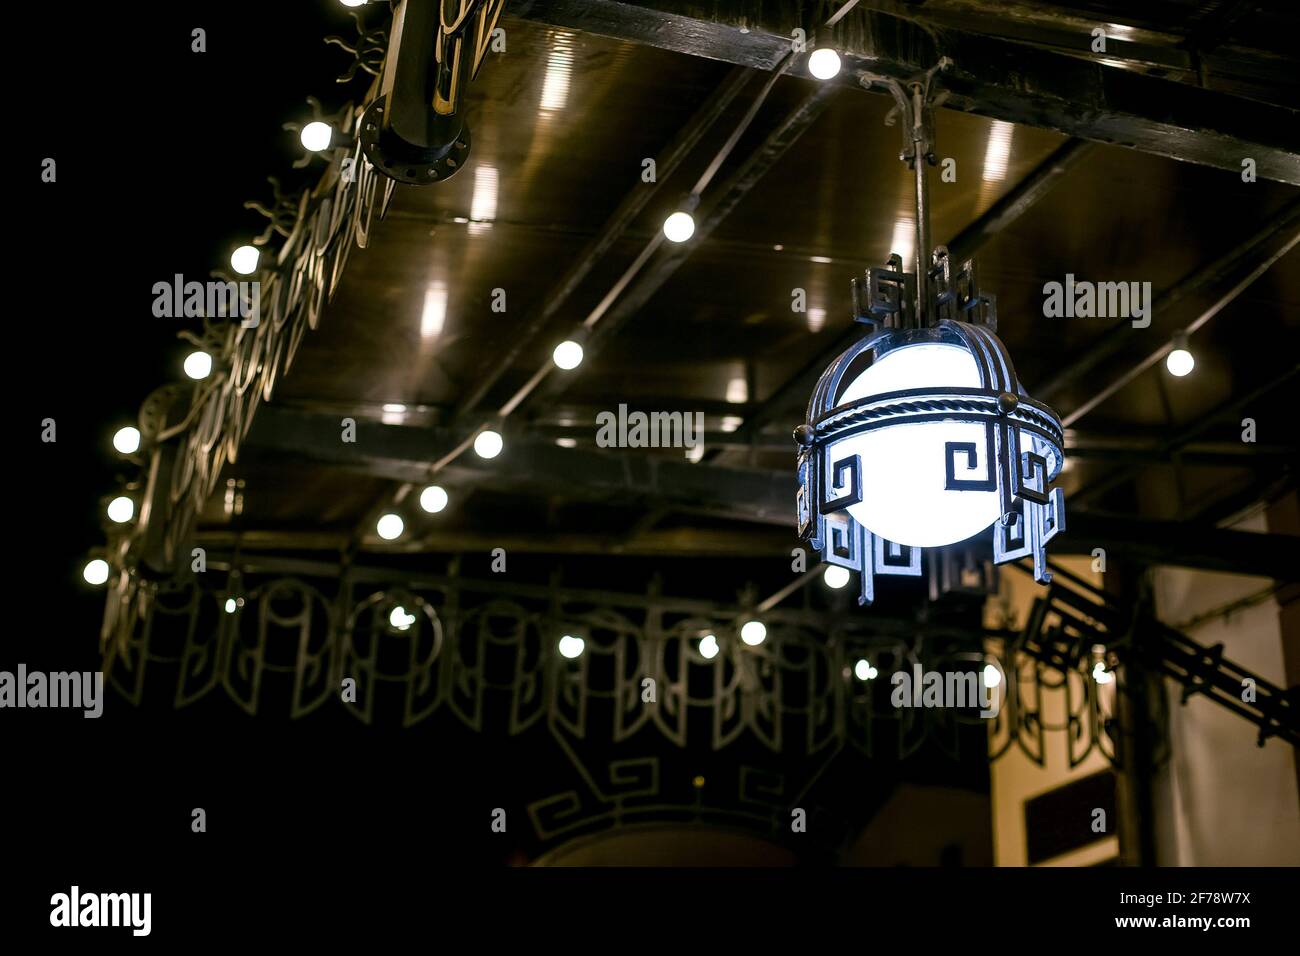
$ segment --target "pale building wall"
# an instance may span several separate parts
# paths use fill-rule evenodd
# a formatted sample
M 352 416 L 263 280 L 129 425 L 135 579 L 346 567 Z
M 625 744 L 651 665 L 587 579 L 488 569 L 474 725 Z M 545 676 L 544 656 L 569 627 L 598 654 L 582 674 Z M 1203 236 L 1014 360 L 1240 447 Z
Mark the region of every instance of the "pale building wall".
M 1227 865 L 1300 865 L 1300 809 L 1294 747 L 1274 737 L 1259 749 L 1255 725 L 1198 694 L 1180 705 L 1181 688 L 1168 681 L 1172 758 L 1157 778 L 1158 862 L 1163 865 L 1204 866 Z M 1187 627 L 1194 618 L 1270 587 L 1268 579 L 1161 567 L 1154 578 L 1157 615 L 1163 622 L 1179 628 L 1204 647 L 1223 643 L 1225 658 L 1278 686 L 1286 686 L 1278 602 L 1272 596 L 1257 604 Z M 1263 514 L 1234 526 L 1242 531 L 1265 531 Z
M 1075 768 L 1069 766 L 1065 731 L 1049 731 L 1044 734 L 1045 762 L 1041 767 L 1014 746 L 990 765 L 990 779 L 993 816 L 994 861 L 997 866 L 1027 866 L 1027 843 L 1024 808 L 1029 799 L 1110 767 L 1109 761 L 1095 749 Z M 986 623 L 992 626 L 1022 627 L 1034 599 L 1041 595 L 1043 588 L 1026 575 L 1008 567 L 1001 571 L 999 598 L 989 601 L 986 611 Z M 1044 862 L 1038 865 L 1091 865 L 1111 859 L 1118 854 L 1117 838 L 1111 836 L 1095 843 Z M 1053 562 L 1097 587 L 1101 586 L 1100 575 L 1092 571 L 1092 559 L 1084 557 L 1054 557 Z M 1064 692 L 1045 693 L 1043 701 L 1043 716 L 1050 725 L 1062 726 L 1065 716 Z M 1108 828 L 1114 832 L 1114 821 L 1107 821 Z

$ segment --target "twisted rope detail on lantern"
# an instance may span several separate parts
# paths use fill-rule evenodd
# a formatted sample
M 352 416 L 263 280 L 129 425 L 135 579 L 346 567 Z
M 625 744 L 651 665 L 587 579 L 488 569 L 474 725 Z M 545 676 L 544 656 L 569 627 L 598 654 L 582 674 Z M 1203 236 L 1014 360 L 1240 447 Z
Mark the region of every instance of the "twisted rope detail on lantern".
M 838 408 L 814 423 L 815 443 L 822 444 L 870 429 L 859 426 L 901 425 L 916 421 L 918 416 L 925 416 L 920 420 L 928 420 L 943 413 L 961 413 L 976 421 L 992 421 L 1006 419 L 1019 426 L 1035 432 L 1058 446 L 1063 445 L 1064 435 L 1060 421 L 1050 409 L 1022 397 L 1010 411 L 1003 412 L 998 405 L 1002 393 L 992 390 L 948 389 L 923 389 L 898 391 L 870 397 Z M 900 396 L 918 396 L 900 400 Z

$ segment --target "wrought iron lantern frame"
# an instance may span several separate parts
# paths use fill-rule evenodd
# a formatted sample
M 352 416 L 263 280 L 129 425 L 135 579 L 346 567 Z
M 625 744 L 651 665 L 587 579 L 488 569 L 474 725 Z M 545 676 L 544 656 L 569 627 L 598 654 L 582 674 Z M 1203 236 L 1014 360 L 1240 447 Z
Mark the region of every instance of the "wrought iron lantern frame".
M 928 194 L 924 166 L 934 163 L 931 111 L 933 78 L 950 64 L 946 58 L 907 87 L 892 79 L 864 78 L 864 84 L 884 83 L 896 97 L 897 112 L 906 118 L 902 159 L 916 170 L 916 272 L 905 271 L 901 257 L 892 254 L 886 266 L 852 279 L 853 319 L 874 329 L 838 356 L 820 377 L 808 404 L 805 422 L 795 430 L 798 484 L 796 510 L 799 533 L 827 563 L 860 572 L 859 604 L 873 603 L 875 575 L 921 576 L 921 547 L 889 541 L 861 525 L 847 510 L 868 495 L 868 480 L 861 454 L 836 455 L 837 447 L 848 440 L 883 428 L 937 422 L 983 424 L 983 442 L 947 441 L 944 448 L 945 491 L 998 491 L 1001 516 L 993 523 L 993 558 L 998 565 L 1032 556 L 1035 580 L 1050 583 L 1045 546 L 1066 527 L 1063 490 L 1049 487 L 1064 466 L 1064 433 L 1060 418 L 1050 407 L 1027 396 L 1008 353 L 996 332 L 996 298 L 980 291 L 976 264 L 968 259 L 954 272 L 946 246 L 929 251 Z M 924 343 L 960 346 L 974 358 L 979 377 L 979 387 L 922 387 L 890 390 L 838 405 L 847 374 L 892 352 Z M 957 477 L 957 457 L 962 456 L 968 470 L 985 461 L 984 477 Z

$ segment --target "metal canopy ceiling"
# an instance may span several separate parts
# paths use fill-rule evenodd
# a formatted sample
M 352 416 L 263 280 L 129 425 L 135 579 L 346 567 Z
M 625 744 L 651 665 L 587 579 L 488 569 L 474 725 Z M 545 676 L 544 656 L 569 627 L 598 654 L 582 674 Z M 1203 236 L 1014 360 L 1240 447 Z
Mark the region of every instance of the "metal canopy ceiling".
M 787 556 L 795 541 L 792 426 L 802 421 L 810 380 L 855 330 L 849 321 L 848 279 L 898 249 L 910 211 L 910 172 L 897 160 L 898 131 L 885 125 L 891 99 L 858 88 L 852 67 L 894 74 L 942 49 L 957 60 L 949 107 L 937 115 L 939 154 L 956 161 L 957 182 L 932 181 L 934 238 L 978 254 L 982 286 L 998 295 L 1000 331 L 1028 388 L 1069 416 L 1212 305 L 1300 233 L 1300 201 L 1297 183 L 1296 58 L 1278 46 L 1295 28 L 1249 4 L 1165 3 L 1135 23 L 1114 4 L 1063 6 L 963 2 L 861 3 L 826 38 L 850 54 L 841 84 L 821 87 L 798 64 L 782 77 L 702 201 L 700 239 L 660 251 L 609 306 L 581 368 L 552 376 L 506 423 L 507 452 L 490 463 L 462 457 L 439 475 L 453 502 L 444 514 L 422 517 L 407 500 L 413 534 L 392 545 L 373 536 L 373 516 L 513 393 L 616 283 L 748 109 L 793 17 L 771 4 L 538 0 L 508 7 L 505 54 L 490 54 L 470 91 L 473 150 L 467 169 L 435 187 L 398 186 L 366 249 L 354 250 L 339 288 L 224 475 L 242 480 L 242 511 L 226 508 L 221 484 L 200 522 L 200 541 L 306 550 L 479 551 L 498 545 L 545 552 Z M 1203 530 L 1293 483 L 1300 441 L 1294 422 L 1300 331 L 1299 258 L 1290 251 L 1254 280 L 1193 338 L 1196 372 L 1175 380 L 1157 362 L 1074 423 L 1064 484 L 1071 517 L 1062 550 L 1088 554 L 1102 539 L 1143 559 L 1285 572 L 1288 541 L 1261 546 Z M 707 458 L 691 465 L 678 450 L 597 450 L 595 414 L 623 405 L 646 410 L 705 412 Z M 1094 281 L 1150 281 L 1158 303 L 1150 329 L 1108 319 L 1044 318 L 1043 285 L 1069 274 Z M 1102 58 L 1087 53 L 1088 22 L 1122 23 L 1125 54 Z M 657 184 L 642 181 L 644 159 L 668 166 L 681 159 Z M 1258 159 L 1260 181 L 1242 182 L 1239 149 Z M 360 423 L 355 445 L 337 440 L 342 416 Z M 1257 442 L 1241 442 L 1243 417 L 1256 420 Z M 806 290 L 807 312 L 791 310 L 795 289 Z M 1118 139 L 1138 149 L 1079 141 Z

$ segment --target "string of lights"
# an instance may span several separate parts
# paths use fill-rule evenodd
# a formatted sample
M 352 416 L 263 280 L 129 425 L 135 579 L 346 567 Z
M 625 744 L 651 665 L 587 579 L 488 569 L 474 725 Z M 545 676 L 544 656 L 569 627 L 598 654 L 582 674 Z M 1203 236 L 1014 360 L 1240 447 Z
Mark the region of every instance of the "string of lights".
M 584 342 L 614 302 L 666 242 L 677 244 L 689 242 L 696 232 L 694 214 L 708 188 L 782 76 L 803 52 L 793 46 L 777 64 L 683 201 L 665 217 L 661 229 L 653 235 L 615 283 L 572 333 L 554 346 L 549 357 L 493 415 L 481 419 L 455 447 L 428 467 L 430 480 L 471 448 L 481 460 L 498 458 L 506 448 L 503 424 L 553 371 L 571 372 L 579 369 L 585 357 Z M 311 100 L 314 118 L 301 125 L 285 124 L 296 131 L 307 160 L 319 155 L 338 176 L 352 158 L 353 138 L 340 132 L 340 120 L 347 117 L 347 109 L 335 117 L 322 117 L 318 101 Z M 430 481 L 413 497 L 414 485 L 403 485 L 375 518 L 374 532 L 382 541 L 397 541 L 406 533 L 405 502 L 413 498 L 424 514 L 439 514 L 450 506 L 453 494 L 443 485 Z M 273 212 L 266 213 L 273 220 L 266 235 L 253 242 L 240 244 L 230 255 L 229 266 L 235 275 L 249 277 L 279 266 L 264 264 L 265 246 L 272 230 L 288 236 L 288 227 L 277 222 Z M 197 346 L 184 357 L 181 368 L 190 380 L 217 387 L 208 381 L 223 364 L 214 360 L 213 349 L 189 334 Z M 808 74 L 821 82 L 831 81 L 842 71 L 842 58 L 834 48 L 822 46 L 807 52 L 805 64 Z M 1185 337 L 1196 329 L 1190 327 L 1155 357 L 1165 357 L 1170 375 L 1186 375 L 1194 365 Z M 137 501 L 127 493 L 109 499 L 105 511 L 113 525 L 128 526 L 137 516 Z M 135 426 L 123 425 L 111 438 L 115 450 L 129 458 L 140 455 L 143 435 Z M 822 572 L 823 582 L 831 589 L 843 588 L 849 580 L 846 568 L 829 562 Z M 84 578 L 91 584 L 106 582 L 110 568 L 103 558 L 95 557 L 85 565 Z M 201 403 L 196 402 L 187 418 L 156 437 L 159 441 L 192 427 Z M 747 643 L 758 644 L 763 640 L 761 620 L 748 621 Z M 845 3 L 824 25 L 832 26 L 854 3 Z M 366 0 L 342 0 L 345 7 L 362 7 Z M 1065 424 L 1086 411 L 1078 410 Z M 454 26 L 467 19 L 465 13 Z
M 639 253 L 570 335 L 554 346 L 550 361 L 543 361 L 536 370 L 492 416 L 481 420 L 455 448 L 429 466 L 428 477 L 432 479 L 471 448 L 481 459 L 489 460 L 501 455 L 505 442 L 502 425 L 555 370 L 574 372 L 584 361 L 584 343 L 612 305 L 662 247 L 664 241 L 679 245 L 690 241 L 697 229 L 694 214 L 707 190 L 759 112 L 779 78 L 785 74 L 801 52 L 793 43 L 790 50 L 779 60 L 749 106 L 680 204 L 665 217 L 660 230 L 651 236 Z M 842 69 L 841 57 L 833 48 L 820 47 L 807 54 L 806 65 L 810 75 L 822 82 L 834 79 Z M 385 541 L 397 540 L 406 528 L 401 516 L 390 508 L 380 511 L 374 531 Z M 427 483 L 419 495 L 420 506 L 427 514 L 444 511 L 450 498 L 445 486 Z M 398 505 L 411 496 L 414 486 L 404 483 L 391 498 Z M 825 23 L 831 27 L 857 0 L 851 0 Z M 831 588 L 843 587 L 837 574 L 831 574 L 826 581 Z M 756 645 L 764 639 L 755 627 L 748 632 Z M 437 503 L 436 509 L 425 508 L 426 502 Z

